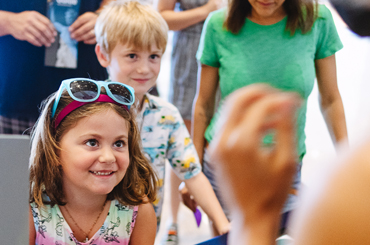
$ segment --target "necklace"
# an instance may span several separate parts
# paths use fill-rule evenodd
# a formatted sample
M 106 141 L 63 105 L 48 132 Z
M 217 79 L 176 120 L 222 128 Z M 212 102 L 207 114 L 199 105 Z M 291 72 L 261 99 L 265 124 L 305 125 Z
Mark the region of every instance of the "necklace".
M 84 235 L 86 237 L 85 242 L 88 242 L 89 233 L 90 233 L 97 222 L 101 214 L 102 213 L 107 202 L 107 200 L 106 199 L 102 207 L 102 208 L 97 217 L 92 225 L 90 229 L 87 233 L 83 230 L 82 229 L 73 218 L 70 213 L 66 206 L 64 206 L 65 209 L 67 213 L 71 219 L 74 223 L 75 225 Z

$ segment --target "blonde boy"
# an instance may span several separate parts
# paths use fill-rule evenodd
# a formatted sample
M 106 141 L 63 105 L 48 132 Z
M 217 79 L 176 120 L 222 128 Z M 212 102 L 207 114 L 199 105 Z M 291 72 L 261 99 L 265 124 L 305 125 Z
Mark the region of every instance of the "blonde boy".
M 135 1 L 115 1 L 104 8 L 96 22 L 95 31 L 97 43 L 95 50 L 101 66 L 106 67 L 111 80 L 123 83 L 132 86 L 135 90 L 135 96 L 137 101 L 138 115 L 137 119 L 141 134 L 143 150 L 157 172 L 160 180 L 157 201 L 153 204 L 159 226 L 164 192 L 163 184 L 165 169 L 165 160 L 168 159 L 176 175 L 184 181 L 197 202 L 203 209 L 214 223 L 219 233 L 228 231 L 229 223 L 220 206 L 209 182 L 202 172 L 197 154 L 181 116 L 177 109 L 173 105 L 147 93 L 155 85 L 160 69 L 161 58 L 166 48 L 168 27 L 165 21 L 158 12 L 148 5 L 142 5 Z

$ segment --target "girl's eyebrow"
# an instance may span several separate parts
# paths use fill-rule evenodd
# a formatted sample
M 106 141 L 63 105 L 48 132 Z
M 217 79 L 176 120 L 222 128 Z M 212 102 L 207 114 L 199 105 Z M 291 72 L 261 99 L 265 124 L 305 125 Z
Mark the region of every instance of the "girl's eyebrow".
M 97 138 L 101 138 L 102 136 L 98 134 L 94 133 L 86 133 L 79 136 L 81 138 L 88 137 Z
M 128 135 L 124 134 L 124 135 L 117 136 L 116 139 L 120 139 L 125 138 L 123 139 L 128 139 Z
M 79 138 L 87 138 L 92 137 L 90 138 L 95 138 L 99 139 L 104 137 L 103 136 L 99 134 L 93 133 L 85 133 L 87 134 L 80 135 Z M 123 139 L 128 139 L 128 135 L 126 134 L 121 134 L 123 135 L 119 135 L 114 138 L 116 139 L 120 139 L 125 138 Z

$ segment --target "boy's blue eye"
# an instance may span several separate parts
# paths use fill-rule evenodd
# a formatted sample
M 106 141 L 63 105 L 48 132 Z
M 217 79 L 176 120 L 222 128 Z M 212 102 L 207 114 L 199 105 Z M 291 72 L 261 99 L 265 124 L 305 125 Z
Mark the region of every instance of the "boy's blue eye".
M 95 139 L 89 139 L 86 143 L 86 145 L 93 147 L 99 146 L 98 145 L 98 141 Z
M 132 59 L 136 57 L 136 54 L 130 54 L 128 55 L 130 59 L 131 57 Z

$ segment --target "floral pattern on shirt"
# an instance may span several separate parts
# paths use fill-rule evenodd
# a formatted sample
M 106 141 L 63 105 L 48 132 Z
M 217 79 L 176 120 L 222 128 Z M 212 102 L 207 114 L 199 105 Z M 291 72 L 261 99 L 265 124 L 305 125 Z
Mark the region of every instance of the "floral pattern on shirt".
M 165 161 L 168 160 L 172 168 L 180 179 L 184 180 L 189 179 L 201 172 L 201 166 L 194 146 L 190 137 L 189 133 L 177 108 L 173 105 L 157 97 L 146 93 L 142 110 L 138 113 L 137 120 L 141 133 L 143 149 L 146 156 L 149 159 L 158 175 L 159 180 L 158 187 L 157 199 L 154 203 L 154 207 L 159 225 L 163 202 L 164 188 L 163 183 L 165 175 Z

